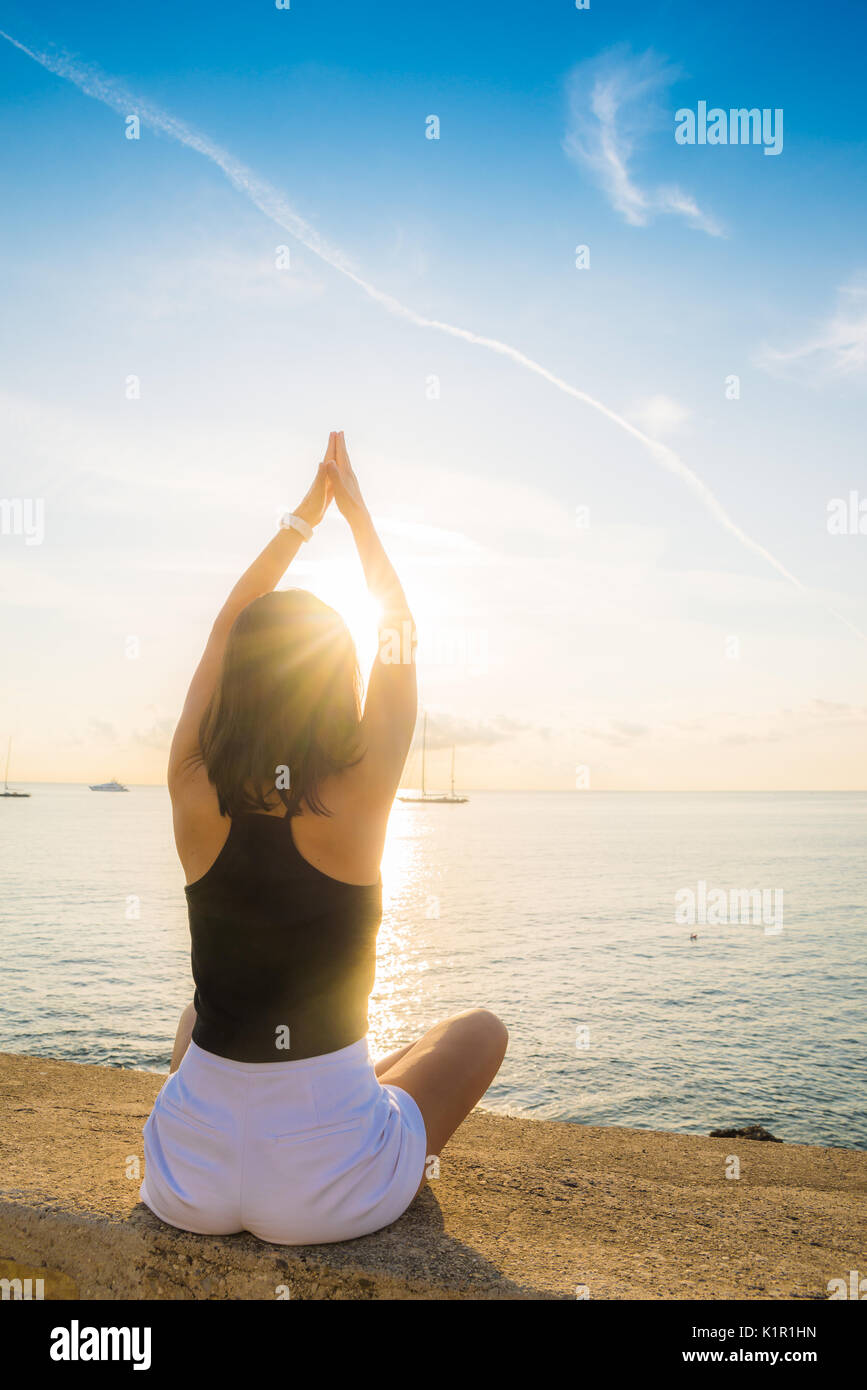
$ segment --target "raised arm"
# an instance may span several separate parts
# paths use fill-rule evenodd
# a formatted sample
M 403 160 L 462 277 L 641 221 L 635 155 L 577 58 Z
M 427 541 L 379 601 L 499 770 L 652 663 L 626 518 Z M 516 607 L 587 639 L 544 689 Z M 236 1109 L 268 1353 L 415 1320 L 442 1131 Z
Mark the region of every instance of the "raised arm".
M 297 530 L 281 528 L 236 583 L 216 618 L 204 652 L 192 679 L 171 746 L 168 769 L 169 789 L 176 788 L 195 772 L 200 723 L 218 681 L 229 631 L 241 611 L 254 599 L 274 589 L 294 558 L 303 541 Z M 333 497 L 327 463 L 335 458 L 337 435 L 331 432 L 324 460 L 319 466 L 313 483 L 294 514 L 311 526 L 318 525 Z
M 417 687 L 414 655 L 415 627 L 402 586 L 377 534 L 347 454 L 343 433 L 336 436 L 336 461 L 326 468 L 336 504 L 350 525 L 369 591 L 380 607 L 378 653 L 371 670 L 362 722 L 362 738 L 368 754 L 364 761 L 366 776 L 373 779 L 378 790 L 390 801 L 396 791 L 413 736 L 417 714 Z

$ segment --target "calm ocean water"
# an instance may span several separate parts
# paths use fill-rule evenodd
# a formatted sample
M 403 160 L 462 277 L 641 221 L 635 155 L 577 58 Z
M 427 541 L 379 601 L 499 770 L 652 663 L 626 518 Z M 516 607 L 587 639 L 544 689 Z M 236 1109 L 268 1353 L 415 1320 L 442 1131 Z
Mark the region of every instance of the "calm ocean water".
M 512 1032 L 507 1061 L 484 1103 L 490 1108 L 548 1118 L 704 1133 L 721 1124 L 762 1123 L 785 1140 L 867 1148 L 865 1019 L 867 1015 L 867 794 L 855 793 L 474 793 L 466 806 L 395 805 L 383 869 L 385 909 L 370 1027 L 374 1056 L 410 1041 L 438 1018 L 477 1004 L 499 1012 Z M 134 787 L 128 796 L 103 795 L 79 787 L 34 785 L 30 801 L 0 801 L 0 931 L 0 1049 L 165 1072 L 179 1013 L 192 994 L 182 876 L 173 848 L 167 790 Z M 713 889 L 783 890 L 783 930 L 768 933 L 760 920 L 687 925 L 675 913 L 701 882 Z

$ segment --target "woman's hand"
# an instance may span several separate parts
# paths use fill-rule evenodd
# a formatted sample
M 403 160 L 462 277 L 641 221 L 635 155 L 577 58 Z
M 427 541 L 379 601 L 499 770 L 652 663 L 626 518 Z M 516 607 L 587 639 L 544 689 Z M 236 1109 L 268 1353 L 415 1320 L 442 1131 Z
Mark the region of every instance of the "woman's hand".
M 313 527 L 321 522 L 334 495 L 332 481 L 329 472 L 329 463 L 335 461 L 337 457 L 336 449 L 338 435 L 331 431 L 323 462 L 319 464 L 313 483 L 301 503 L 295 509 L 294 514 Z
M 327 473 L 336 505 L 351 526 L 368 517 L 367 507 L 364 502 L 359 484 L 351 466 L 346 448 L 344 436 L 342 431 L 333 436 L 335 443 L 334 462 L 326 463 Z

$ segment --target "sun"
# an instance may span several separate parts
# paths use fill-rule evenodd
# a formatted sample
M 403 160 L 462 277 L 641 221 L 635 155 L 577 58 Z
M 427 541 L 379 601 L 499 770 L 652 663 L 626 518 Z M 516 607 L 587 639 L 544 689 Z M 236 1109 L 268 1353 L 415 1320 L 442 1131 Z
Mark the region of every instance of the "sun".
M 328 573 L 316 577 L 315 593 L 338 612 L 346 624 L 355 645 L 362 676 L 365 684 L 378 649 L 378 624 L 381 614 L 381 605 L 364 589 L 364 582 L 357 566 L 333 564 L 328 567 Z

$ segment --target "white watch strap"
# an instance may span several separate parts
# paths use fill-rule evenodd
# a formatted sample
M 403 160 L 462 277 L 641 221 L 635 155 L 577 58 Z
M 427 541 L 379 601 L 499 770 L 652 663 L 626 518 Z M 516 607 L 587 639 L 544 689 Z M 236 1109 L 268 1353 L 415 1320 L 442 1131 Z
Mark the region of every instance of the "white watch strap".
M 301 536 L 304 541 L 309 541 L 313 534 L 313 529 L 306 521 L 294 514 L 286 512 L 281 516 L 279 524 L 281 529 L 293 529 Z

